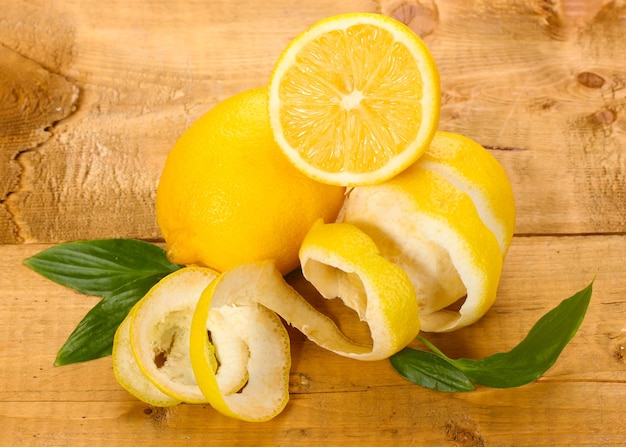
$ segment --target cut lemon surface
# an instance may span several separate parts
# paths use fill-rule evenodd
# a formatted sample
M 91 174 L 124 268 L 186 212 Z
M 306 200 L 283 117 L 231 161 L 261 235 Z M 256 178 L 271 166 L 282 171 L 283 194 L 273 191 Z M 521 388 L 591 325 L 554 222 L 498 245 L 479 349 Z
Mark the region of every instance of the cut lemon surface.
M 325 183 L 348 186 L 380 183 L 402 171 L 415 161 L 426 149 L 438 125 L 440 104 L 439 75 L 434 61 L 424 42 L 402 23 L 380 14 L 354 13 L 330 17 L 317 23 L 291 41 L 276 63 L 269 83 L 268 102 L 270 122 L 277 143 L 295 166 L 309 177 Z
M 191 365 L 189 340 L 192 316 L 203 291 L 217 276 L 216 272 L 207 268 L 191 266 L 181 269 L 167 276 L 160 281 L 134 306 L 131 315 L 129 332 L 130 345 L 138 367 L 143 373 L 159 390 L 175 399 L 188 403 L 205 403 L 206 399 L 198 385 Z
M 423 167 L 419 161 L 399 175 L 381 185 L 354 188 L 346 201 L 342 220 L 355 225 L 371 236 L 378 246 L 383 256 L 406 271 L 415 289 L 420 308 L 420 320 L 422 329 L 426 331 L 450 331 L 472 324 L 485 314 L 495 299 L 502 267 L 503 258 L 498 240 L 481 219 L 470 196 L 455 186 L 440 173 Z

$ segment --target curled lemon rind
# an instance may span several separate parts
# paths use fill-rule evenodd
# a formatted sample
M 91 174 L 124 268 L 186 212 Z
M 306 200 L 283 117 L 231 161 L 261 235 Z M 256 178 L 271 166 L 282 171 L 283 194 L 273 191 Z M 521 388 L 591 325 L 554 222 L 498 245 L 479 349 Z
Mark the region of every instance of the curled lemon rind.
M 186 403 L 206 403 L 206 398 L 198 387 L 191 364 L 189 345 L 189 334 L 193 313 L 203 291 L 216 277 L 217 273 L 207 268 L 190 266 L 179 270 L 167 276 L 154 286 L 133 308 L 130 324 L 130 344 L 137 364 L 146 377 L 164 393 Z

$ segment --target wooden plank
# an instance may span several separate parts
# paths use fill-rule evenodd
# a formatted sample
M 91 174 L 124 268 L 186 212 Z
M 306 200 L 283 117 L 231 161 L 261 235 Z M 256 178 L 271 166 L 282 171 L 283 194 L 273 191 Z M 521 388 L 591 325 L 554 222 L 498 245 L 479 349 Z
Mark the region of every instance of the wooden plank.
M 518 207 L 518 233 L 571 233 L 624 232 L 626 217 L 626 163 L 624 148 L 626 133 L 625 97 L 626 71 L 621 61 L 626 57 L 626 47 L 613 45 L 614 39 L 626 32 L 626 6 L 619 2 L 589 2 L 585 7 L 573 2 L 508 1 L 494 2 L 477 0 L 465 2 L 438 2 L 439 22 L 428 42 L 440 68 L 444 98 L 441 127 L 468 135 L 493 150 L 511 177 Z
M 626 405 L 624 397 L 626 329 L 622 316 L 626 310 L 626 266 L 623 262 L 626 240 L 625 236 L 545 237 L 515 237 L 505 264 L 498 301 L 487 315 L 475 325 L 451 334 L 425 335 L 451 356 L 477 357 L 512 348 L 542 314 L 595 279 L 593 300 L 581 329 L 554 366 L 537 383 L 511 390 L 480 389 L 476 392 L 448 394 L 429 391 L 403 381 L 386 362 L 359 362 L 334 355 L 305 340 L 297 331 L 291 329 L 293 361 L 290 383 L 291 400 L 285 412 L 270 422 L 259 424 L 244 423 L 220 416 L 206 405 L 182 405 L 168 410 L 149 408 L 122 390 L 113 377 L 109 358 L 77 365 L 56 368 L 52 366 L 56 350 L 97 299 L 80 295 L 36 275 L 20 263 L 23 259 L 44 249 L 46 245 L 0 245 L 4 266 L 0 281 L 4 304 L 0 310 L 0 362 L 3 379 L 0 386 L 0 437 L 14 445 L 136 445 L 152 445 L 157 438 L 162 445 L 203 445 L 210 440 L 220 445 L 317 445 L 321 442 L 375 445 L 385 440 L 396 445 L 622 445 L 622 418 Z M 299 281 L 291 279 L 299 290 L 305 290 Z
M 16 0 L 9 0 L 3 4 L 0 43 L 41 64 L 49 70 L 73 80 L 80 88 L 80 106 L 70 119 L 56 124 L 51 140 L 33 152 L 20 154 L 19 162 L 22 166 L 19 185 L 5 202 L 8 212 L 0 217 L 15 227 L 16 239 L 25 242 L 52 242 L 72 239 L 123 236 L 150 239 L 161 237 L 154 216 L 155 188 L 167 153 L 184 129 L 220 100 L 245 89 L 267 84 L 274 61 L 289 40 L 309 25 L 325 16 L 355 10 L 371 11 L 373 4 L 366 0 L 301 2 L 283 2 L 267 5 L 253 1 L 181 1 L 163 5 L 160 1 L 133 2 L 111 6 L 96 2 L 60 2 L 46 8 Z M 5 165 L 0 163 L 0 178 L 5 176 Z M 0 129 L 11 124 L 0 120 Z
M 161 238 L 154 216 L 154 192 L 167 152 L 184 129 L 213 105 L 235 92 L 266 83 L 278 54 L 292 37 L 322 17 L 349 11 L 381 11 L 404 21 L 424 36 L 440 67 L 443 93 L 441 128 L 462 133 L 493 149 L 512 179 L 518 210 L 518 234 L 624 232 L 626 219 L 626 164 L 623 153 L 626 139 L 625 48 L 620 39 L 626 32 L 623 2 L 593 2 L 585 9 L 573 1 L 547 4 L 541 0 L 471 1 L 325 1 L 311 2 L 284 1 L 263 5 L 248 1 L 234 3 L 222 0 L 171 2 L 166 6 L 156 0 L 110 5 L 97 2 L 59 2 L 45 7 L 17 0 L 3 2 L 0 44 L 80 87 L 77 111 L 52 127 L 51 138 L 34 150 L 19 154 L 20 173 L 0 207 L 0 241 L 51 242 L 82 238 L 115 237 Z M 10 163 L 1 163 L 0 178 L 15 178 Z M 0 119 L 0 130 L 11 124 Z

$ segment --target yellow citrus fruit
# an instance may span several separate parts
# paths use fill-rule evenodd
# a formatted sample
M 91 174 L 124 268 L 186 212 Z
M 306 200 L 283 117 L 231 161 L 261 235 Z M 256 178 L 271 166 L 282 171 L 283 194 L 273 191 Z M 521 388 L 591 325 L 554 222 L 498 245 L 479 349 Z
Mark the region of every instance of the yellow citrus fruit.
M 190 343 L 191 361 L 198 384 L 211 406 L 224 415 L 248 421 L 266 421 L 280 413 L 289 400 L 289 379 L 291 356 L 289 336 L 280 318 L 258 302 L 258 298 L 274 291 L 265 287 L 255 262 L 238 266 L 222 274 L 207 287 L 198 303 L 191 322 Z M 276 271 L 272 261 L 263 261 Z
M 319 183 L 302 174 L 290 164 L 276 144 L 269 123 L 267 107 L 267 89 L 263 87 L 239 93 L 215 106 L 190 127 L 180 138 L 168 155 L 157 190 L 156 203 L 157 220 L 166 242 L 168 256 L 172 262 L 188 265 L 197 264 L 224 271 L 244 262 L 274 258 L 280 271 L 286 273 L 298 267 L 298 250 L 306 232 L 317 218 L 334 220 L 342 204 L 344 188 Z
M 349 186 L 379 183 L 397 174 L 414 162 L 426 149 L 438 125 L 440 104 L 439 75 L 434 61 L 424 42 L 403 24 L 381 14 L 354 13 L 330 17 L 315 24 L 290 42 L 275 65 L 269 84 L 269 114 L 276 141 L 295 166 L 310 177 L 326 183 Z
M 130 319 L 129 336 L 130 344 L 136 363 L 144 375 L 163 393 L 177 400 L 188 403 L 205 403 L 206 399 L 198 386 L 191 364 L 189 342 L 192 317 L 203 290 L 219 275 L 211 269 L 194 266 L 189 266 L 170 274 L 157 283 L 133 308 Z
M 112 358 L 113 372 L 116 379 L 121 386 L 134 396 L 140 400 L 151 405 L 159 407 L 167 407 L 177 405 L 182 402 L 161 391 L 154 383 L 145 376 L 137 364 L 133 354 L 130 342 L 130 322 L 132 311 L 129 314 L 122 322 L 116 331 L 114 338 L 112 353 Z
M 426 331 L 451 331 L 475 322 L 489 309 L 495 299 L 505 253 L 513 233 L 514 210 L 512 200 L 510 185 L 502 170 L 478 144 L 459 136 L 440 134 L 433 140 L 432 153 L 427 152 L 419 161 L 397 176 L 379 185 L 354 188 L 347 197 L 342 215 L 343 221 L 354 224 L 365 232 L 377 243 L 382 255 L 406 271 L 415 289 L 419 303 L 421 328 Z M 498 238 L 489 226 L 499 229 Z M 494 203 L 504 209 L 493 209 Z M 481 214 L 489 216 L 484 223 Z M 470 169 L 463 164 L 470 163 Z

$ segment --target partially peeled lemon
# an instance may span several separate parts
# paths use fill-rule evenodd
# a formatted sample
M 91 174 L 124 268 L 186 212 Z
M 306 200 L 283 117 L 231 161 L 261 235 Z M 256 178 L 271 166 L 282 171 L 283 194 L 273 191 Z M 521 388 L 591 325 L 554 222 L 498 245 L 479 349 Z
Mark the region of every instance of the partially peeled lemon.
M 506 174 L 496 160 L 481 146 L 466 137 L 448 133 L 437 133 L 423 158 L 400 174 L 381 184 L 353 188 L 346 199 L 342 213 L 343 221 L 359 227 L 375 241 L 383 256 L 406 271 L 416 291 L 420 309 L 421 330 L 441 332 L 455 330 L 473 323 L 485 314 L 495 300 L 504 257 L 512 237 L 515 217 L 513 196 Z

